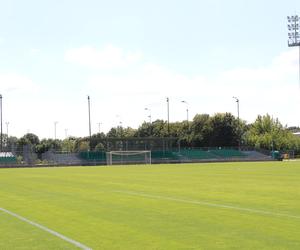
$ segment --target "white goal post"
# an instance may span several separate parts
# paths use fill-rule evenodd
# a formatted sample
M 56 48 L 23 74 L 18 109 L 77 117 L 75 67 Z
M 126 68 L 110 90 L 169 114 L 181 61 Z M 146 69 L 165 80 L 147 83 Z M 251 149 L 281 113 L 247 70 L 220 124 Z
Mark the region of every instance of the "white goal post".
M 120 164 L 120 165 L 125 164 L 151 164 L 151 151 L 147 150 L 141 150 L 139 151 L 114 151 L 106 152 L 106 155 L 107 165 Z

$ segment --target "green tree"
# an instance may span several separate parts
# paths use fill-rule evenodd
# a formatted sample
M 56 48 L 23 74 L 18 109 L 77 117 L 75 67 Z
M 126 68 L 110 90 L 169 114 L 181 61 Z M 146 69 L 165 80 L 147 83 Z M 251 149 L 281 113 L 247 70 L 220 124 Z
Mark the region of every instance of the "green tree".
M 189 141 L 192 147 L 193 146 L 200 147 L 209 146 L 209 137 L 211 132 L 210 121 L 210 116 L 207 114 L 197 114 L 193 119 L 192 123 L 191 124 L 191 133 L 189 137 Z
M 62 151 L 67 152 L 74 152 L 75 150 L 76 142 L 76 138 L 74 137 L 69 137 L 65 139 L 61 142 L 61 147 Z
M 209 139 L 209 146 L 238 146 L 239 140 L 239 131 L 238 129 L 239 123 L 232 114 L 228 113 L 217 113 L 216 115 L 210 118 L 209 124 L 210 128 Z
M 262 116 L 259 115 L 254 123 L 250 127 L 249 131 L 246 135 L 247 144 L 253 146 L 257 148 L 282 150 L 283 149 L 291 149 L 298 148 L 299 143 L 299 139 L 294 136 L 289 130 L 280 123 L 278 119 L 273 119 L 269 114 Z

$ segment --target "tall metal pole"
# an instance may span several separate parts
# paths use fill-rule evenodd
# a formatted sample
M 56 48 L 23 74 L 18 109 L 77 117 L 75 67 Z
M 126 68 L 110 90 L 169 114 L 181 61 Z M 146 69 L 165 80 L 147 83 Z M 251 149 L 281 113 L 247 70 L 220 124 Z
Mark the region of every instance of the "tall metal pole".
M 239 120 L 239 99 L 237 97 L 233 96 L 233 97 L 235 100 L 237 104 L 237 110 L 238 122 Z
M 91 125 L 90 110 L 90 98 L 88 95 L 88 110 L 89 124 L 89 132 L 90 142 L 91 140 Z
M 186 115 L 187 119 L 186 119 L 188 123 L 189 121 L 189 114 L 188 103 L 187 102 L 183 100 L 184 101 L 180 101 L 185 104 L 186 104 Z
M 56 134 L 56 127 L 58 122 L 56 120 L 54 123 L 54 139 L 56 140 L 57 139 Z
M 237 104 L 237 108 L 238 122 L 238 131 L 237 129 L 238 135 L 238 146 L 240 150 L 240 140 L 241 142 L 240 133 L 240 116 L 239 112 L 240 114 L 239 109 L 239 99 L 237 97 L 233 97 L 235 100 Z
M 2 152 L 3 148 L 3 132 L 2 128 L 3 130 L 2 121 L 2 96 L 0 93 L 0 121 L 1 125 L 0 140 L 0 152 Z
M 168 96 L 166 100 L 167 102 L 167 123 L 168 137 L 170 135 L 169 120 L 169 100 Z

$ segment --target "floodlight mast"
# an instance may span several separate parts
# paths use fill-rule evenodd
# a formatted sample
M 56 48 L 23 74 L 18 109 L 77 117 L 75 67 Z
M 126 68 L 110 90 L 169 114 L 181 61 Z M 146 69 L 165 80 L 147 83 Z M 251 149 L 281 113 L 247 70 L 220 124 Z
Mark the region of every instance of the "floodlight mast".
M 288 27 L 287 25 L 289 31 L 288 36 L 288 46 L 290 47 L 294 47 L 298 46 L 299 48 L 299 88 L 300 86 L 300 42 L 299 25 L 300 17 L 297 15 L 293 15 L 295 16 L 287 16 L 288 23 Z

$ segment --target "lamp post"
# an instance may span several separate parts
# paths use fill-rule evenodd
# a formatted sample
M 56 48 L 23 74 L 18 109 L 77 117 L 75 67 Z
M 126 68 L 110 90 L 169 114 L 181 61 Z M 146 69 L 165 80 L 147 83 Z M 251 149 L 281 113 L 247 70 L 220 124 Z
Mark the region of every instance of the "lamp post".
M 0 134 L 0 152 L 2 152 L 3 148 L 3 132 L 2 128 L 3 130 L 2 123 L 2 96 L 0 93 L 0 122 L 1 126 L 0 124 L 1 129 Z
M 152 122 L 151 119 L 152 118 L 151 113 L 151 109 L 149 108 L 145 108 L 145 110 L 149 111 L 149 116 L 148 114 L 149 122 L 150 124 Z
M 188 103 L 187 102 L 183 100 L 184 101 L 180 101 L 186 105 L 186 115 L 187 119 L 186 119 L 188 123 L 189 121 L 189 114 Z
M 167 102 L 167 123 L 168 137 L 170 135 L 169 120 L 169 99 L 167 96 L 166 100 Z
M 237 97 L 233 96 L 233 100 L 234 98 L 237 104 L 237 108 L 238 122 L 239 120 L 239 99 Z
M 89 133 L 90 143 L 91 141 L 91 124 L 90 109 L 90 96 L 87 96 L 88 102 L 88 112 L 89 126 Z
M 56 141 L 56 130 L 58 121 L 55 121 L 54 124 L 54 138 Z
M 300 17 L 297 15 L 293 15 L 295 16 L 287 16 L 288 24 L 288 31 L 289 29 L 288 38 L 288 46 L 290 47 L 294 47 L 298 46 L 299 48 L 299 88 L 300 86 L 300 42 L 299 25 Z
M 239 110 L 239 99 L 237 97 L 233 96 L 233 100 L 234 98 L 237 104 L 237 108 L 238 122 L 238 127 L 237 131 L 238 135 L 238 146 L 240 150 L 240 140 L 241 142 L 240 137 L 240 125 Z

